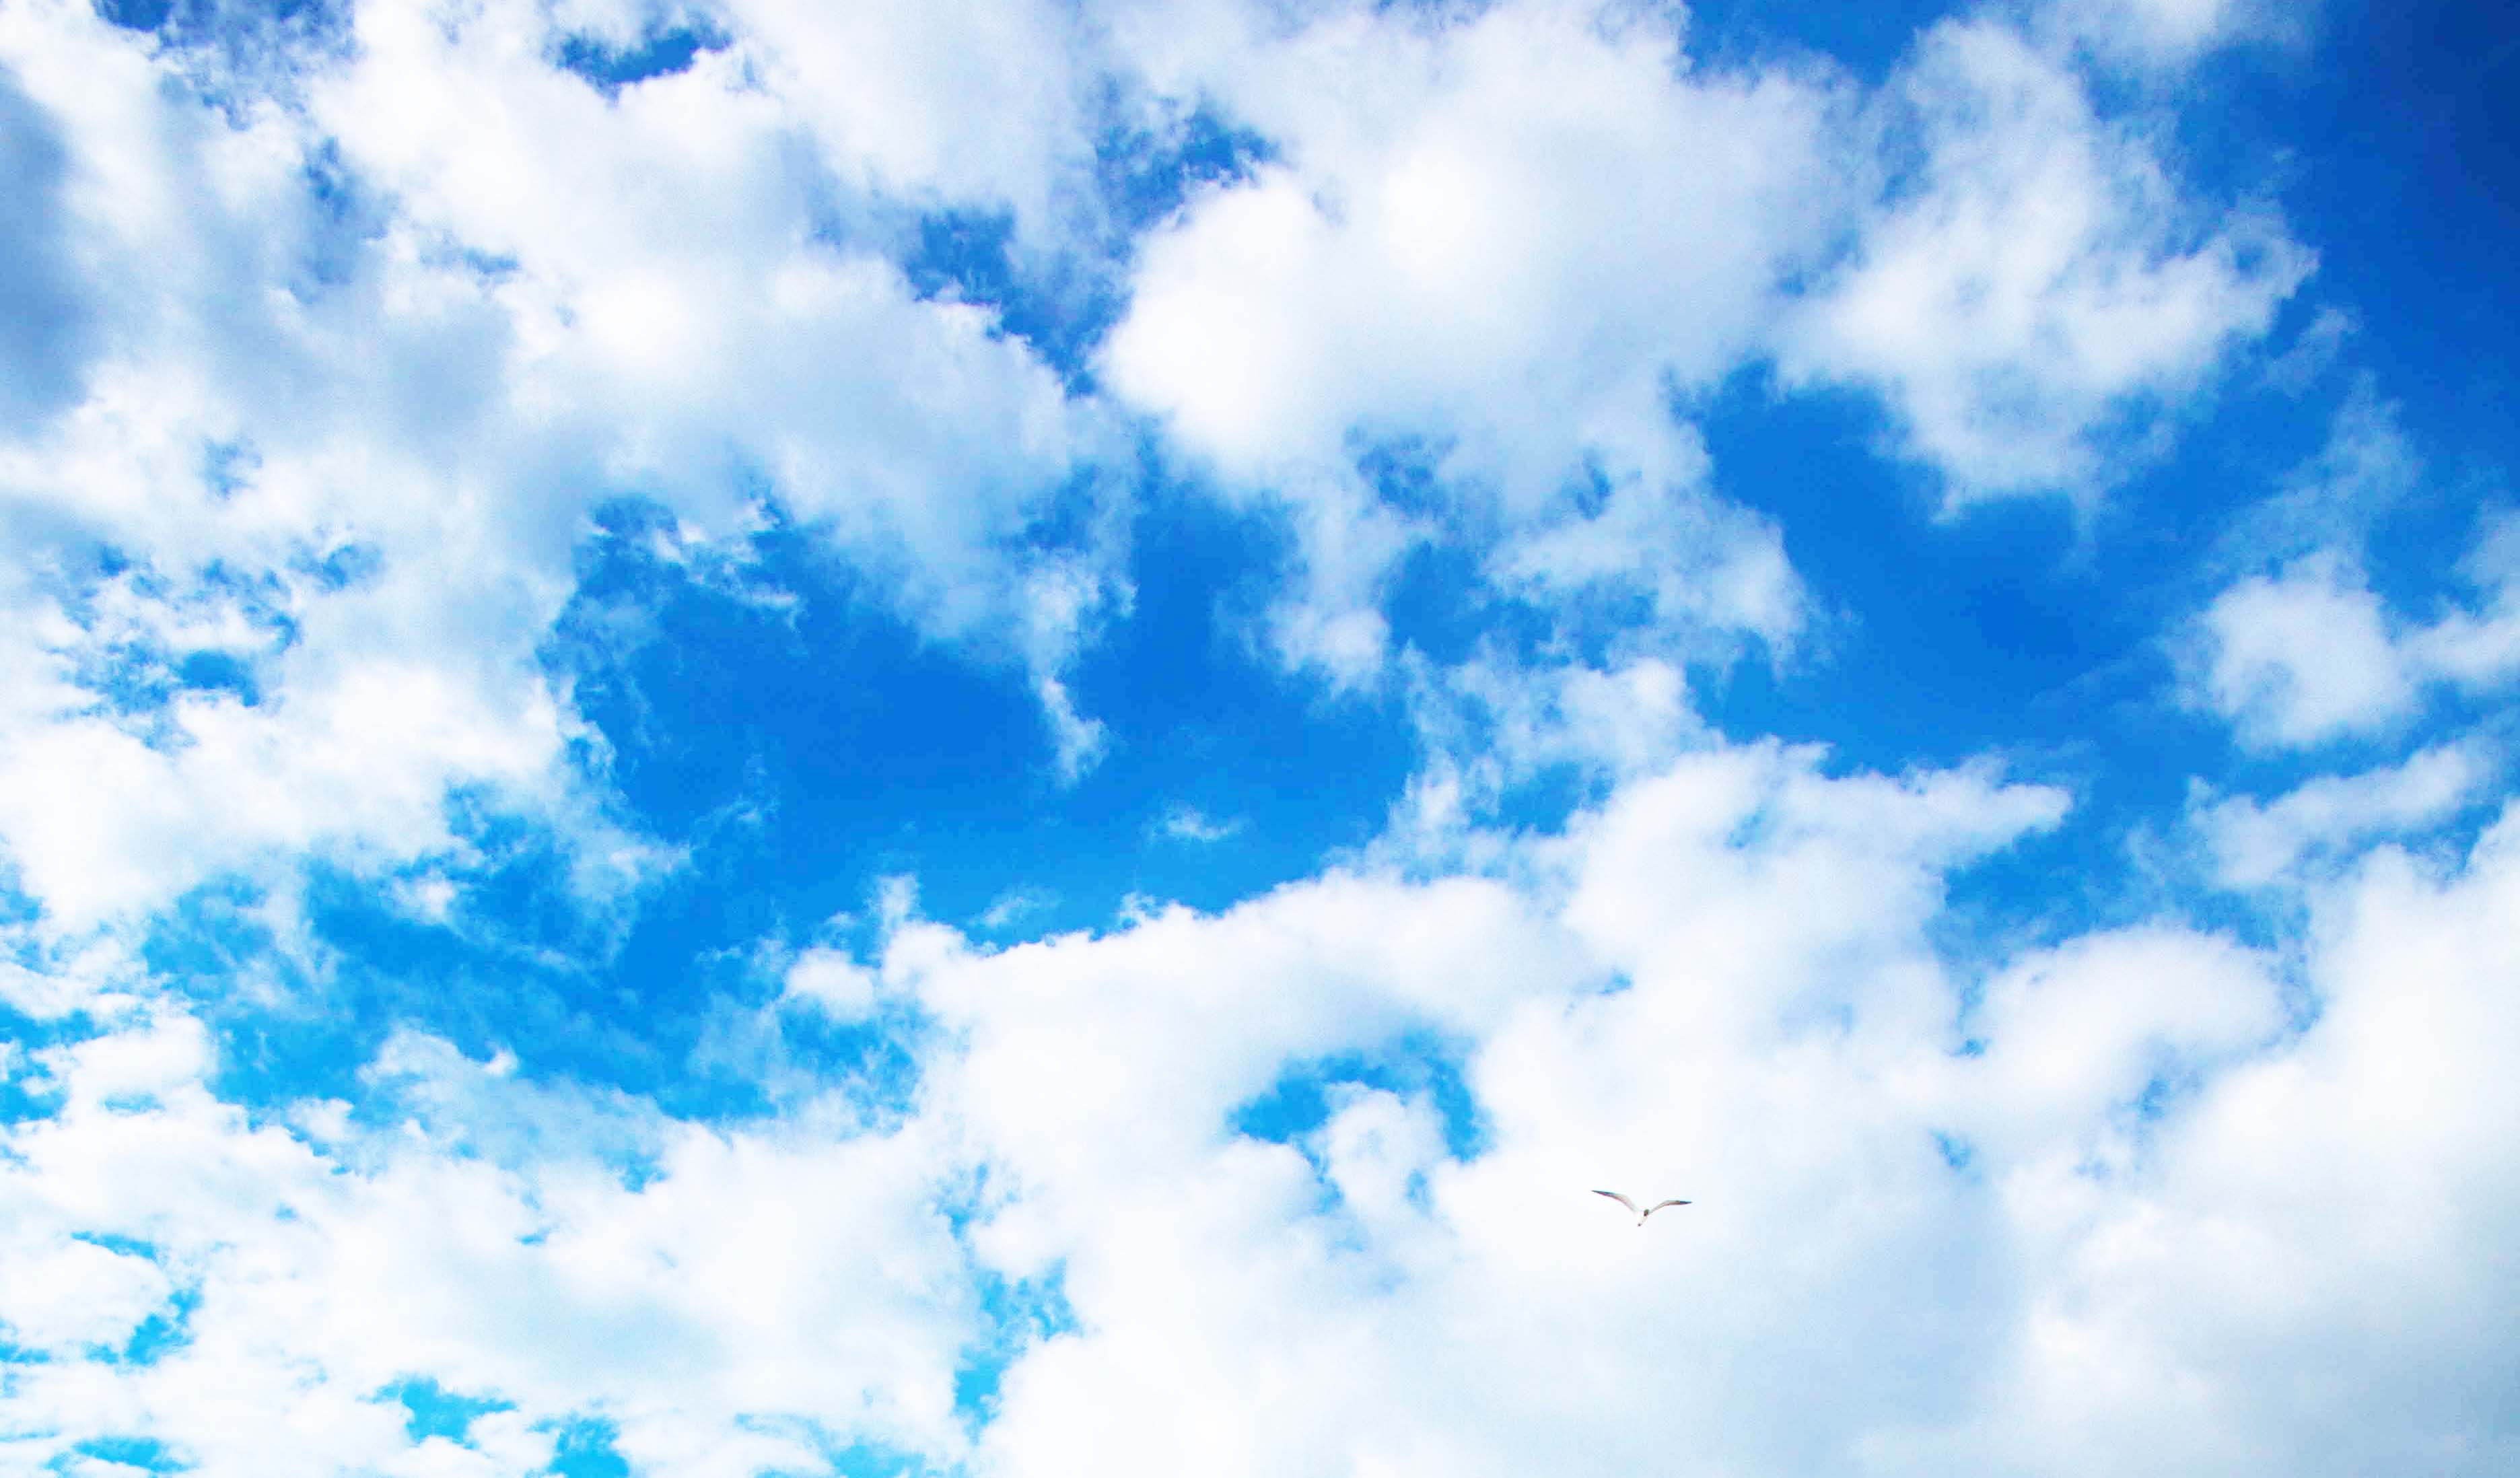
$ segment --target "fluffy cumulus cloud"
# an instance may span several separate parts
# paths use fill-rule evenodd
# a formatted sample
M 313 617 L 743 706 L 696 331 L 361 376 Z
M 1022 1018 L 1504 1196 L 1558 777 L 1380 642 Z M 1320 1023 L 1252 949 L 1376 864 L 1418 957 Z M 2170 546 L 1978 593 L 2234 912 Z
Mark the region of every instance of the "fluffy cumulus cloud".
M 542 1468 L 567 1434 L 551 1415 L 601 1411 L 621 1454 L 667 1471 L 748 1472 L 793 1465 L 853 1435 L 950 1451 L 956 1348 L 974 1319 L 963 1259 L 927 1180 L 934 1156 L 912 1138 L 803 1118 L 771 1134 L 722 1136 L 582 1096 L 546 1099 L 430 1040 L 399 1042 L 371 1070 L 419 1110 L 382 1134 L 351 1122 L 340 1104 L 307 1104 L 287 1123 L 258 1124 L 203 1091 L 205 1039 L 183 1017 L 144 1016 L 39 1059 L 40 1088 L 59 1099 L 49 1117 L 11 1134 L 12 1265 L 47 1280 L 13 1293 L 6 1315 L 15 1344 L 52 1355 L 11 1374 L 12 1446 L 39 1466 L 45 1454 L 142 1436 L 201 1472 L 502 1472 Z M 485 1409 L 452 1436 L 420 1437 L 412 1382 Z M 537 1117 L 562 1132 L 522 1135 Z
M 2261 885 L 2275 879 L 2311 852 L 2330 847 L 2349 847 L 2374 833 L 2421 831 L 2468 800 L 2491 776 L 2491 766 L 2470 748 L 2453 743 L 2422 751 L 2398 765 L 2352 776 L 2321 776 L 2265 803 L 2244 796 L 2213 801 L 2201 807 L 2198 822 L 2224 878 L 2242 886 Z
M 1379 666 L 1386 644 L 1379 590 L 1414 544 L 1466 540 L 1500 589 L 1558 604 L 1599 587 L 1644 592 L 1671 625 L 1790 635 L 1799 613 L 1771 530 L 1709 498 L 1702 452 L 1672 403 L 1741 364 L 1775 311 L 1784 276 L 1817 254 L 1851 187 L 1830 134 L 1844 100 L 1817 68 L 1717 72 L 1687 64 L 1673 15 L 1527 0 L 1462 17 L 1336 11 L 1185 56 L 1150 24 L 1124 29 L 1166 78 L 1175 70 L 1272 141 L 1272 156 L 1244 178 L 1197 198 L 1139 248 L 1129 311 L 1102 350 L 1113 392 L 1158 418 L 1184 455 L 1235 492 L 1277 500 L 1292 522 L 1306 580 L 1279 626 L 1286 654 L 1355 678 Z M 1393 454 L 1436 487 L 1437 507 L 1413 511 L 1390 496 L 1374 454 Z
M 289 13 L 23 0 L 0 21 L 0 1469 L 103 1475 L 1499 1474 L 1592 1466 L 1686 1474 L 2503 1474 L 2519 1464 L 2520 1138 L 2520 834 L 2505 700 L 2520 670 L 2520 533 L 2492 433 L 2357 356 L 2394 332 L 2392 280 L 2324 285 L 2318 202 L 2201 157 L 2226 68 L 2328 66 L 2316 25 L 2239 2 L 2090 0 L 1952 10 L 1888 38 L 1641 3 L 874 3 L 362 0 Z M 1990 590 L 2070 590 L 2061 634 L 2006 629 Z M 1593 1190 L 1688 1198 L 1641 1228 Z
M 1123 930 L 992 951 L 911 916 L 866 966 L 800 961 L 789 989 L 853 1014 L 830 981 L 915 998 L 939 1028 L 912 1116 L 875 1124 L 832 1098 L 773 1123 L 714 1132 L 403 1039 L 369 1071 L 408 1115 L 383 1126 L 319 1103 L 262 1125 L 205 1094 L 199 1028 L 148 1012 L 32 1063 L 52 1112 L 10 1131 L 13 1264 L 48 1274 L 11 1292 L 12 1343 L 53 1354 L 16 1375 L 11 1410 L 26 1451 L 143 1430 L 202 1471 L 518 1471 L 549 1461 L 571 1417 L 596 1412 L 638 1471 L 785 1471 L 864 1443 L 997 1472 L 1523 1470 L 1568 1441 L 1687 1470 L 2049 1471 L 2058 1452 L 2143 1453 L 2182 1471 L 2353 1472 L 2406 1451 L 2461 1452 L 2455 1470 L 2493 1471 L 2512 1416 L 2495 1264 L 2461 1257 L 2520 1209 L 2496 1063 L 2520 1042 L 2503 918 L 2520 883 L 2507 821 L 2443 872 L 2383 851 L 2314 894 L 2319 943 L 2296 963 L 2320 1009 L 2307 1017 L 2279 961 L 2175 925 L 2097 932 L 2034 952 L 1968 991 L 1928 939 L 1951 871 L 2059 818 L 2061 796 L 1974 775 L 1824 779 L 1809 754 L 1767 747 L 1694 759 L 1636 784 L 1529 853 L 1522 882 L 1336 873 L 1213 916 L 1169 910 Z M 1694 1192 L 1680 1237 L 1646 1237 L 1583 1192 L 1594 1185 Z M 416 1440 L 403 1393 L 419 1382 L 485 1404 L 460 1437 Z M 1013 1340 L 975 1438 L 955 1418 L 955 1374 L 991 1340 Z M 999 1330 L 982 1288 L 1032 1290 L 1054 1314 Z M 2377 1427 L 2326 1392 L 2397 1391 Z
M 2231 720 L 2244 743 L 2267 749 L 2296 748 L 2400 730 L 2437 692 L 2494 694 L 2520 675 L 2520 519 L 2505 509 L 2488 511 L 2452 563 L 2454 582 L 2426 591 L 2434 609 L 2416 614 L 2394 605 L 2372 586 L 2369 546 L 2394 508 L 2421 494 L 2421 472 L 2381 412 L 2361 400 L 2347 403 L 2323 452 L 2241 525 L 2237 549 L 2263 566 L 2214 594 L 2185 640 L 2192 700 Z
M 1884 200 L 1867 211 L 1852 258 L 1788 331 L 1784 363 L 1798 376 L 1850 379 L 1876 386 L 1896 411 L 1904 449 L 1943 472 L 1956 501 L 2030 489 L 2083 489 L 2111 482 L 2144 453 L 2166 408 L 2209 381 L 2230 341 L 2257 337 L 2313 263 L 2276 221 L 2251 211 L 2201 213 L 2181 192 L 2140 126 L 2099 117 L 2088 82 L 2060 58 L 2000 24 L 1947 22 L 1928 35 L 1886 106 L 1885 127 L 1912 157 Z

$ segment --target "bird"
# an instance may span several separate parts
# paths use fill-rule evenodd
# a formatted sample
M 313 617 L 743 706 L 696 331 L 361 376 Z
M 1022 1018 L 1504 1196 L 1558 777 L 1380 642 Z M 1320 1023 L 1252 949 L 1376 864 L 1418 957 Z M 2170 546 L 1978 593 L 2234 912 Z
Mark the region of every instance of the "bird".
M 1642 1228 L 1648 1217 L 1655 1212 L 1668 1207 L 1692 1204 L 1689 1200 L 1674 1198 L 1662 1201 L 1647 1207 L 1640 1207 L 1637 1202 L 1626 1195 L 1612 1190 L 1597 1189 L 1594 1193 L 1609 1198 L 1619 1203 L 1637 1216 L 1637 1225 Z

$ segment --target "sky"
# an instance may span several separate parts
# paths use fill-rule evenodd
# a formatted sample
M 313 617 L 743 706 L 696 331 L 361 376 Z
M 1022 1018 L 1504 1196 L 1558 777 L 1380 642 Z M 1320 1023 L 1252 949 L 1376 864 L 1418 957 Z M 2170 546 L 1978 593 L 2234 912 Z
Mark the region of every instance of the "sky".
M 2520 1470 L 2520 21 L 2499 0 L 8 0 L 0 12 L 0 1474 L 248 1478 L 1152 1478 L 1159 1475 L 2501 1475 Z M 1595 1187 L 1691 1200 L 1638 1229 Z

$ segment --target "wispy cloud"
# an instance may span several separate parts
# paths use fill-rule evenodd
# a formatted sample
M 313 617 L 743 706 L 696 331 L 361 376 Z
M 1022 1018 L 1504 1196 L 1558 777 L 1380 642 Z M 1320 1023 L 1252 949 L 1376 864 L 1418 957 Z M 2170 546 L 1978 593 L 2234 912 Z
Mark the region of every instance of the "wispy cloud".
M 1212 819 L 1196 808 L 1177 803 L 1166 810 L 1151 828 L 1153 834 L 1165 839 L 1203 845 L 1222 841 L 1240 833 L 1246 825 L 1242 818 L 1234 818 L 1221 821 Z

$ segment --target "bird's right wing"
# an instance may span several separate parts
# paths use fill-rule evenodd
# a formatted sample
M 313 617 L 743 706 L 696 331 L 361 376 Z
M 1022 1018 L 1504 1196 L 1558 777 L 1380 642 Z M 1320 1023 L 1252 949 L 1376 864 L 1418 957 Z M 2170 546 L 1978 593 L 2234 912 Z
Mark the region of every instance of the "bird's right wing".
M 1636 1203 L 1627 1196 L 1618 1192 L 1598 1188 L 1594 1193 L 1609 1198 L 1626 1207 L 1631 1213 L 1642 1214 Z
M 1663 1201 L 1648 1209 L 1646 1214 L 1673 1206 L 1683 1206 L 1691 1204 L 1690 1200 L 1674 1198 Z

